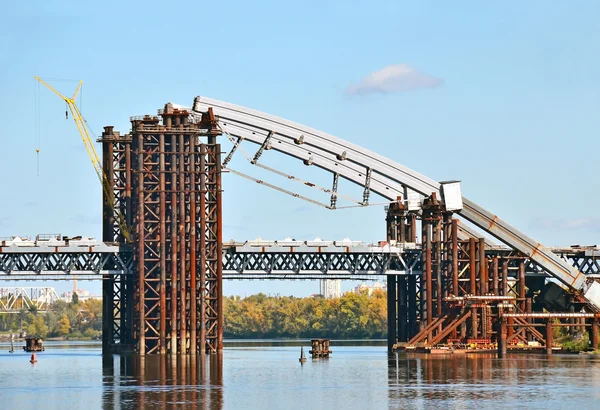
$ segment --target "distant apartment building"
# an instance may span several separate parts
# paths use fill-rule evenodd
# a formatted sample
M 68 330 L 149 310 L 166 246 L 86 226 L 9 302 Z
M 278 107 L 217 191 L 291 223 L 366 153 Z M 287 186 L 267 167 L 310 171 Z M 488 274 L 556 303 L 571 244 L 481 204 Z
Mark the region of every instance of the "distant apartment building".
M 77 293 L 78 298 L 80 301 L 84 301 L 90 299 L 97 299 L 101 300 L 102 298 L 101 296 L 92 294 L 88 290 L 82 289 L 77 289 L 76 293 Z M 61 299 L 67 302 L 71 302 L 72 301 L 73 293 L 72 291 L 66 291 L 68 292 L 63 292 L 60 296 Z
M 379 282 L 376 282 L 372 284 L 360 284 L 356 286 L 353 290 L 354 293 L 361 293 L 366 291 L 367 292 L 369 296 L 373 294 L 374 291 L 378 290 L 382 291 L 386 291 L 387 287 L 383 284 Z
M 341 297 L 341 280 L 337 279 L 336 280 L 332 279 L 325 279 L 320 281 L 320 294 L 325 298 L 336 298 Z

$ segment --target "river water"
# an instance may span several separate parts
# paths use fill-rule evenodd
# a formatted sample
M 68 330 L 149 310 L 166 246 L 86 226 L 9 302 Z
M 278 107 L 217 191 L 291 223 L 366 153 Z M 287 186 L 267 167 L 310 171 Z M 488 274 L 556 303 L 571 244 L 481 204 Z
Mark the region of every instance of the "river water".
M 216 356 L 211 360 L 162 357 L 102 358 L 100 345 L 87 343 L 46 342 L 46 351 L 37 355 L 38 363 L 29 364 L 29 355 L 21 350 L 10 355 L 7 343 L 0 344 L 0 409 L 156 409 L 189 408 L 212 409 L 433 409 L 437 408 L 452 409 L 522 408 L 535 409 L 595 409 L 600 398 L 600 358 L 581 355 L 510 355 L 504 359 L 498 359 L 493 355 L 453 355 L 437 357 L 400 354 L 388 355 L 382 343 L 332 342 L 332 358 L 308 361 L 302 365 L 298 362 L 300 344 L 308 351 L 309 341 L 263 342 L 227 342 L 222 357 Z

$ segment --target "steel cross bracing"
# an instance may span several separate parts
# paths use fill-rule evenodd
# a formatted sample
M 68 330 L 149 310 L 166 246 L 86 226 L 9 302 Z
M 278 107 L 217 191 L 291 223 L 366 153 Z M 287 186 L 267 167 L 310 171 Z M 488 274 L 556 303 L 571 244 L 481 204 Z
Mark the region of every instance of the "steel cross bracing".
M 333 173 L 377 193 L 387 199 L 394 200 L 408 189 L 425 196 L 435 193 L 442 199 L 441 184 L 398 163 L 368 150 L 323 132 L 275 116 L 232 104 L 204 97 L 197 97 L 194 102 L 193 110 L 198 113 L 205 113 L 208 109 L 212 109 L 223 131 L 238 138 L 272 149 L 302 160 L 307 165 L 314 165 Z M 552 276 L 571 288 L 578 290 L 587 290 L 585 276 L 577 269 L 539 243 L 502 220 L 498 216 L 463 197 L 463 209 L 459 212 L 460 216 L 512 248 L 524 254 Z
M 362 246 L 339 247 L 333 246 L 315 247 L 253 246 L 247 245 L 227 246 L 222 250 L 224 279 L 349 279 L 368 278 L 388 274 L 421 274 L 421 249 L 387 250 L 383 248 L 374 251 L 372 247 Z M 13 280 L 69 279 L 72 275 L 88 279 L 104 279 L 108 276 L 128 276 L 132 274 L 132 252 L 130 246 L 108 245 L 101 244 L 93 247 L 0 247 L 0 279 Z M 586 275 L 600 275 L 600 248 L 556 248 L 551 251 L 561 259 L 578 268 Z M 488 256 L 509 257 L 515 252 L 506 248 L 493 248 L 485 251 Z M 528 274 L 546 274 L 540 266 L 528 258 L 525 262 Z
M 130 227 L 132 214 L 131 210 L 132 202 L 131 188 L 132 184 L 132 159 L 131 150 L 132 140 L 131 135 L 121 135 L 111 126 L 106 126 L 99 140 L 102 144 L 103 154 L 102 158 L 104 175 L 110 185 L 110 189 L 103 189 L 103 199 L 102 238 L 104 242 L 125 244 L 127 238 L 132 239 L 122 231 L 123 226 Z M 132 337 L 133 305 L 133 275 L 117 275 L 104 274 L 102 288 L 103 299 L 107 302 L 103 304 L 103 351 L 109 351 L 111 346 L 118 341 L 125 344 L 130 344 Z M 130 255 L 128 260 L 133 261 Z
M 125 246 L 99 244 L 91 247 L 66 246 L 62 247 L 50 246 L 22 247 L 0 247 L 0 276 L 5 276 L 17 277 L 25 275 L 29 277 L 33 275 L 40 276 L 51 274 L 82 275 L 119 275 L 131 272 L 132 267 L 131 250 Z
M 54 287 L 0 287 L 0 312 L 17 312 L 23 309 L 35 309 L 39 311 L 44 311 L 53 303 L 59 299 Z

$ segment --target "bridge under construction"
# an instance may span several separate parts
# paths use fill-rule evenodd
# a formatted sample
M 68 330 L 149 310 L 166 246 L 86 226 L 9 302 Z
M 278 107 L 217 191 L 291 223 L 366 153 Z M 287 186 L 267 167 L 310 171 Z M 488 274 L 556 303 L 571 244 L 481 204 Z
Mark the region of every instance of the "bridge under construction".
M 103 279 L 103 348 L 105 353 L 172 354 L 217 353 L 223 347 L 223 279 L 271 279 L 328 278 L 355 279 L 384 274 L 387 279 L 389 349 L 430 351 L 447 346 L 483 349 L 496 348 L 500 354 L 517 347 L 538 348 L 553 351 L 552 328 L 562 325 L 587 331 L 594 346 L 598 345 L 600 286 L 595 279 L 599 269 L 597 247 L 549 249 L 463 196 L 459 181 L 437 182 L 376 153 L 314 129 L 250 109 L 198 96 L 190 107 L 168 103 L 157 114 L 131 118 L 131 130 L 124 135 L 107 125 L 99 141 L 102 145 L 103 205 L 102 243 L 90 244 L 35 242 L 31 247 L 7 242 L 0 249 L 0 279 L 24 279 L 81 275 Z M 383 198 L 388 205 L 385 223 L 386 240 L 376 245 L 337 242 L 313 243 L 295 241 L 222 243 L 222 172 L 235 174 L 330 210 L 340 209 L 339 200 L 351 201 L 352 206 L 369 206 L 372 194 Z M 229 167 L 233 155 L 245 155 L 250 164 L 319 191 L 328 201 L 317 201 L 244 174 Z M 261 157 L 276 152 L 331 174 L 332 186 L 324 187 L 263 164 Z M 362 187 L 362 198 L 354 199 L 338 190 L 340 177 Z M 220 139 L 230 140 L 232 149 L 222 153 Z M 249 156 L 244 147 L 256 147 Z M 483 238 L 473 227 L 485 233 Z

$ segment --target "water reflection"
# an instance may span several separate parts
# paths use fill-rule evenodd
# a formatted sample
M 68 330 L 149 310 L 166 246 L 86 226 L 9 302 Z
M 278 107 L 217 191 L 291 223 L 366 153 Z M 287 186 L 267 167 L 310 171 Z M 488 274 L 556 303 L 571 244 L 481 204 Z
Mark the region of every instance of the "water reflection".
M 388 357 L 388 395 L 390 408 L 429 408 L 443 405 L 449 408 L 481 408 L 497 406 L 499 404 L 521 407 L 525 401 L 551 405 L 557 401 L 570 400 L 574 403 L 583 399 L 589 400 L 589 395 L 578 394 L 570 383 L 576 384 L 581 392 L 586 391 L 593 392 L 595 397 L 599 396 L 597 388 L 600 383 L 596 376 L 600 374 L 600 362 L 595 358 L 576 356 L 514 355 L 504 359 L 497 359 L 495 354 L 424 356 L 405 354 L 396 354 Z
M 157 355 L 144 357 L 134 356 L 115 356 L 103 357 L 102 369 L 103 381 L 103 390 L 102 401 L 104 409 L 165 409 L 191 407 L 209 410 L 223 409 L 223 360 L 222 355 L 179 356 L 174 357 Z
M 100 345 L 90 348 L 74 344 L 70 349 L 56 348 L 49 342 L 45 352 L 38 354 L 38 364 L 30 365 L 28 352 L 8 353 L 9 345 L 0 345 L 0 409 L 6 403 L 19 410 L 82 408 L 82 402 L 90 409 L 151 409 L 155 408 L 246 409 L 280 408 L 291 409 L 321 408 L 326 409 L 379 409 L 384 408 L 421 409 L 443 408 L 486 409 L 510 408 L 545 409 L 552 408 L 583 409 L 596 408 L 600 395 L 600 357 L 580 355 L 510 355 L 504 359 L 498 359 L 493 355 L 452 355 L 446 356 L 401 354 L 388 356 L 384 346 L 332 346 L 333 356 L 327 360 L 309 360 L 302 366 L 298 361 L 300 346 L 263 346 L 255 342 L 226 347 L 223 359 L 200 356 L 193 359 L 189 356 L 101 357 Z

